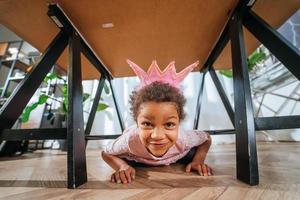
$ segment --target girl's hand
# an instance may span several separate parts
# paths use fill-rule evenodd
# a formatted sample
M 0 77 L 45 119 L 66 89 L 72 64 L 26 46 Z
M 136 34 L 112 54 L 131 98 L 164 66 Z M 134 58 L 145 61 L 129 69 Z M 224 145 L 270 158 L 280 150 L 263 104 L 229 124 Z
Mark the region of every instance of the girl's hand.
M 132 167 L 128 165 L 124 165 L 122 166 L 121 166 L 119 170 L 118 170 L 114 173 L 111 176 L 111 182 L 127 184 L 125 183 L 131 183 L 135 178 L 135 169 Z
M 189 163 L 186 167 L 186 172 L 191 172 L 191 170 L 199 171 L 198 172 L 201 177 L 202 176 L 209 176 L 213 175 L 212 170 L 209 166 L 203 163 L 193 162 Z

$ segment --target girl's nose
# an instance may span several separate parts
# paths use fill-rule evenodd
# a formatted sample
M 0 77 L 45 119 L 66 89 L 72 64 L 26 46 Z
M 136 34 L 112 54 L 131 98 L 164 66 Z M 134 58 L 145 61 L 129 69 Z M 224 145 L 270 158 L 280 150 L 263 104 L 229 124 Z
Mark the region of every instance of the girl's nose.
M 155 129 L 154 127 L 152 134 L 151 133 L 151 138 L 156 140 L 163 139 L 165 134 L 164 133 L 163 129 L 156 127 Z

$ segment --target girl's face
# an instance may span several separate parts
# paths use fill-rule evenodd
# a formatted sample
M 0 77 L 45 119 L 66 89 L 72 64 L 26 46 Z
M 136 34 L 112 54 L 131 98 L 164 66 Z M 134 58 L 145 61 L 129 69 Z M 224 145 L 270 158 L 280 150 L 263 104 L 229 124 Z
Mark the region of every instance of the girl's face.
M 137 117 L 137 123 L 140 131 L 139 135 L 140 139 L 143 144 L 152 155 L 159 157 L 164 155 L 170 147 L 174 145 L 178 137 L 179 119 L 178 113 L 175 104 L 171 102 L 147 102 L 141 104 L 139 109 L 139 113 Z

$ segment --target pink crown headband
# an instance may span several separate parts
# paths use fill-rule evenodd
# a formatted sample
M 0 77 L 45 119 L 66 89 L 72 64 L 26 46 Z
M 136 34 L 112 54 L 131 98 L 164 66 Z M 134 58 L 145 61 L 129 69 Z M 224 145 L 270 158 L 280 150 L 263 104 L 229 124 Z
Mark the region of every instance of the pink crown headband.
M 167 83 L 176 88 L 179 88 L 179 85 L 184 79 L 199 63 L 199 60 L 185 68 L 181 71 L 178 73 L 176 73 L 175 65 L 175 61 L 170 62 L 163 72 L 161 71 L 157 64 L 156 60 L 152 61 L 152 63 L 149 68 L 147 72 L 146 72 L 136 64 L 128 59 L 126 61 L 136 74 L 140 80 L 141 82 L 140 86 L 137 88 L 139 89 L 156 81 L 160 82 Z

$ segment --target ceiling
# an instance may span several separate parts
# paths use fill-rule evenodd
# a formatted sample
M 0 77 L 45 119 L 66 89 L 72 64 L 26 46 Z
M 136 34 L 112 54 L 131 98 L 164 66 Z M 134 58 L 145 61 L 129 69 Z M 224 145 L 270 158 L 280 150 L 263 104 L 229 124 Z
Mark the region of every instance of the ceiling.
M 184 1 L 176 0 L 149 0 L 145 1 L 137 0 L 87 0 L 83 1 L 73 0 L 5 0 L 0 2 L 0 23 L 4 25 L 38 49 L 43 52 L 58 32 L 58 28 L 47 15 L 48 3 L 58 3 L 114 77 L 121 77 L 135 75 L 124 60 L 129 58 L 146 70 L 149 66 L 152 60 L 156 59 L 162 70 L 170 61 L 175 60 L 177 71 L 198 60 L 200 61 L 199 67 L 195 69 L 196 71 L 201 68 L 219 37 L 226 23 L 231 12 L 239 0 L 228 0 L 224 1 L 216 0 L 188 0 Z M 300 0 L 257 0 L 253 8 L 255 12 L 276 29 L 290 16 L 300 8 Z M 213 66 L 218 69 L 231 68 L 230 42 Z M 98 79 L 100 75 L 96 69 L 86 59 L 82 54 L 83 79 Z M 251 53 L 259 44 L 246 30 L 245 33 L 247 52 Z M 67 48 L 58 61 L 59 65 L 66 69 L 68 65 Z M 113 23 L 112 28 L 103 28 L 103 24 Z

